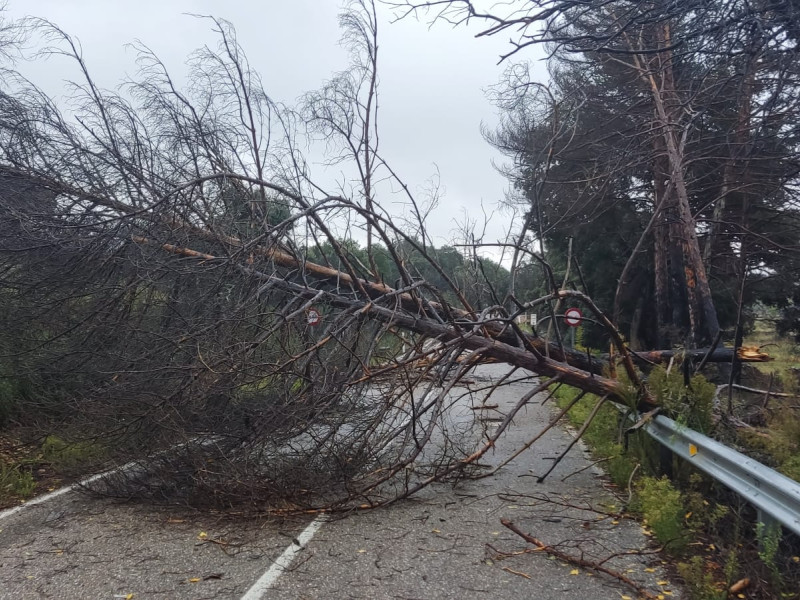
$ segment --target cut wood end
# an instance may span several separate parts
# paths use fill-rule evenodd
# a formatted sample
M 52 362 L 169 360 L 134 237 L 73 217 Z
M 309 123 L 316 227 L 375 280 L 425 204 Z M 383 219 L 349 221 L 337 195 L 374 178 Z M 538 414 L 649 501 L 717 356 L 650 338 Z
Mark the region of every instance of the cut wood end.
M 729 593 L 733 594 L 740 592 L 745 589 L 750 585 L 750 578 L 743 578 L 732 585 L 729 589 Z
M 760 347 L 756 346 L 742 346 L 737 349 L 737 356 L 740 360 L 750 362 L 767 362 L 775 359 L 768 354 L 761 351 Z

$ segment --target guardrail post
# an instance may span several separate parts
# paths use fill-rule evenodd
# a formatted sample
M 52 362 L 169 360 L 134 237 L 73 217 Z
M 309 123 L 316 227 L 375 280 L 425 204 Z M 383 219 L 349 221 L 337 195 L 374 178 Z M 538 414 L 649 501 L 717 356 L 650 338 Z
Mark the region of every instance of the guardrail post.
M 782 536 L 782 532 L 781 523 L 763 510 L 757 509 L 757 526 L 756 530 L 758 543 L 759 552 L 761 553 L 774 551 Z
M 673 469 L 673 452 L 666 446 L 662 444 L 659 444 L 659 468 L 662 475 L 666 475 L 670 480 L 673 479 L 674 474 Z

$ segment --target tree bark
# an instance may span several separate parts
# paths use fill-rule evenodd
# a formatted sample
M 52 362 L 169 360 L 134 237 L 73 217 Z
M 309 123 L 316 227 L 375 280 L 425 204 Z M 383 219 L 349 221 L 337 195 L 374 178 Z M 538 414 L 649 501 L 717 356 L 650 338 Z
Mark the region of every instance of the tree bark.
M 689 203 L 688 190 L 684 175 L 683 144 L 679 139 L 677 123 L 681 104 L 675 85 L 672 60 L 670 24 L 666 22 L 655 25 L 654 32 L 661 52 L 648 59 L 646 54 L 633 54 L 634 66 L 650 91 L 655 111 L 655 124 L 663 141 L 671 187 L 675 194 L 675 234 L 669 242 L 674 244 L 678 238 L 683 257 L 683 278 L 690 324 L 689 341 L 692 346 L 698 334 L 713 340 L 719 330 L 719 324 L 699 246 L 695 223 Z M 631 37 L 625 34 L 632 52 L 641 52 L 644 48 L 632 42 Z M 657 281 L 657 289 L 663 291 L 662 282 Z M 663 261 L 663 255 L 658 258 Z

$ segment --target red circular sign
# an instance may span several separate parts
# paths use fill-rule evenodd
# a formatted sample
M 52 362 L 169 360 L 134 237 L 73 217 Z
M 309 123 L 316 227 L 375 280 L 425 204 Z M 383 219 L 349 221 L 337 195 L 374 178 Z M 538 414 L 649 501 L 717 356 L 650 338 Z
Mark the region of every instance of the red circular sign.
M 316 309 L 312 308 L 307 311 L 307 321 L 308 325 L 312 326 L 316 326 L 321 322 L 322 318 L 320 313 Z
M 566 324 L 572 327 L 576 327 L 580 325 L 582 321 L 582 312 L 577 308 L 570 308 L 565 311 L 564 316 Z

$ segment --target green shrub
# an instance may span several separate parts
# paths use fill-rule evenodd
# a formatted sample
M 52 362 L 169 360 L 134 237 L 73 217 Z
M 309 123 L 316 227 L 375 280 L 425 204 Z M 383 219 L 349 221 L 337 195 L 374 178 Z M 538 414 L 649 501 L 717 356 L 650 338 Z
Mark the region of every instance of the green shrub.
M 684 518 L 685 505 L 682 493 L 676 489 L 668 478 L 642 477 L 636 485 L 637 497 L 634 505 L 641 513 L 657 539 L 672 551 L 679 552 L 685 548 L 687 541 L 687 534 Z
M 44 441 L 41 451 L 42 459 L 48 463 L 56 470 L 69 470 L 89 464 L 102 458 L 106 452 L 99 444 L 87 441 L 68 442 L 55 435 L 50 435 Z
M 759 521 L 756 525 L 756 535 L 759 542 L 759 547 L 758 556 L 771 573 L 774 585 L 779 588 L 781 587 L 781 573 L 776 561 L 780 544 L 782 533 L 780 524 L 774 522 L 768 525 Z
M 796 454 L 785 460 L 778 470 L 788 477 L 796 481 L 800 482 L 800 454 Z
M 677 564 L 677 569 L 679 574 L 682 578 L 689 592 L 689 595 L 692 600 L 725 600 L 729 594 L 724 590 L 720 590 L 715 583 L 713 574 L 706 571 L 703 557 L 698 556 L 694 556 L 687 562 L 681 562 Z
M 743 429 L 738 432 L 739 439 L 748 449 L 762 454 L 758 459 L 778 468 L 782 473 L 800 482 L 800 420 L 791 416 L 773 420 L 769 427 L 763 428 Z
M 684 385 L 684 377 L 680 368 L 674 368 L 669 375 L 663 367 L 657 366 L 651 372 L 648 378 L 648 386 L 657 398 L 667 414 L 687 427 L 706 434 L 711 428 L 713 403 L 716 387 L 701 375 L 697 374 L 690 378 L 688 386 Z
M 21 468 L 17 466 L 9 466 L 5 462 L 0 460 L 0 502 L 6 502 L 11 499 L 25 499 L 31 496 L 35 490 L 36 483 L 30 471 Z

